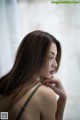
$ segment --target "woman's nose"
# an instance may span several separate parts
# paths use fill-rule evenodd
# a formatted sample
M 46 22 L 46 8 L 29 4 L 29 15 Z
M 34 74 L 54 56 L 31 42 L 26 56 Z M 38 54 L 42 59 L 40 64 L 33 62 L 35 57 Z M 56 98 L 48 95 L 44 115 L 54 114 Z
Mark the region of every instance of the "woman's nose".
M 57 63 L 55 59 L 52 64 L 53 65 L 51 66 L 56 68 L 57 67 Z

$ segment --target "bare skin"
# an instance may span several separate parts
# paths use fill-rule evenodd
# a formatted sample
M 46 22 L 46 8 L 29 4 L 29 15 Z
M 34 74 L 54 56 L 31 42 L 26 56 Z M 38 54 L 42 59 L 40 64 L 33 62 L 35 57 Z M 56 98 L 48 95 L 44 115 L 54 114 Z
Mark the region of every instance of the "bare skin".
M 55 78 L 50 78 L 49 80 L 49 78 L 45 80 L 43 84 L 48 87 L 50 87 L 54 92 L 55 90 L 55 92 L 59 97 L 57 101 L 57 108 L 55 116 L 55 120 L 63 120 L 63 116 L 66 103 L 67 97 L 66 93 L 62 84 L 60 80 Z
M 55 116 L 54 118 L 56 111 L 57 107 L 56 96 L 55 94 L 50 88 L 43 85 L 41 85 L 36 92 L 30 101 L 28 105 L 25 109 L 21 116 L 20 120 L 55 120 Z M 19 111 L 27 99 L 31 93 L 35 88 L 37 85 L 36 85 L 31 89 L 30 89 L 28 93 L 23 96 L 22 99 L 19 100 L 12 108 L 9 112 L 9 119 L 12 120 L 16 120 L 16 118 L 18 114 Z M 50 117 L 51 115 L 51 119 Z
M 61 83 L 60 82 L 56 80 L 52 80 L 46 79 L 43 84 L 45 85 L 41 85 L 36 92 L 30 101 L 28 105 L 25 109 L 21 116 L 20 120 L 63 120 L 63 116 L 66 100 L 66 95 Z M 12 120 L 16 120 L 16 118 L 18 114 L 19 111 L 31 93 L 35 88 L 38 85 L 36 85 L 30 90 L 29 91 L 29 92 L 22 97 L 23 98 L 19 100 L 12 108 L 9 113 L 9 119 Z M 56 96 L 55 92 L 56 93 L 60 96 L 58 100 L 57 101 Z M 56 87 L 55 87 L 52 85 L 53 81 L 56 85 Z

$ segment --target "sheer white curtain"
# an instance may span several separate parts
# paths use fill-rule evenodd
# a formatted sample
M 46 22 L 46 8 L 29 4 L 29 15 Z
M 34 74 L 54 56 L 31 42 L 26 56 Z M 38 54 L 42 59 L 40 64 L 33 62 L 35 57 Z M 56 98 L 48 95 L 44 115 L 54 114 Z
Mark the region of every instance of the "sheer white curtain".
M 19 44 L 21 35 L 20 30 L 20 26 L 18 16 L 19 18 L 18 14 L 17 5 L 17 1 L 15 0 L 0 0 L 0 77 L 10 69 L 13 63 L 16 50 Z

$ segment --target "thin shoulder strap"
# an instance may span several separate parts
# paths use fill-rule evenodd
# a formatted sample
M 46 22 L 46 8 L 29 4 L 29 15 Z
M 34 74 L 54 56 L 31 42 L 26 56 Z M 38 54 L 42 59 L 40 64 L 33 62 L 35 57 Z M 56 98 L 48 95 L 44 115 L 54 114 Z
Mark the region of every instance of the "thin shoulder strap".
M 22 115 L 23 112 L 25 108 L 28 104 L 32 97 L 39 87 L 40 86 L 42 85 L 40 83 L 33 91 L 27 100 L 24 104 L 19 113 L 16 119 L 17 120 L 19 120 L 21 115 Z

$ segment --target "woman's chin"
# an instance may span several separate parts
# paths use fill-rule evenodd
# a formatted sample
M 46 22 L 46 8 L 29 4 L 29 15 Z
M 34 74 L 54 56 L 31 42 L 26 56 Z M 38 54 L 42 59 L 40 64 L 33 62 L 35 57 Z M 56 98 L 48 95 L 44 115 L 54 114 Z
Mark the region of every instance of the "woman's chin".
M 54 76 L 52 74 L 48 74 L 47 77 L 48 78 L 52 78 Z

